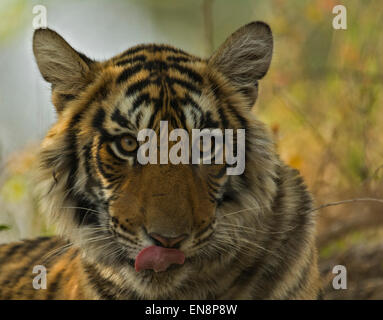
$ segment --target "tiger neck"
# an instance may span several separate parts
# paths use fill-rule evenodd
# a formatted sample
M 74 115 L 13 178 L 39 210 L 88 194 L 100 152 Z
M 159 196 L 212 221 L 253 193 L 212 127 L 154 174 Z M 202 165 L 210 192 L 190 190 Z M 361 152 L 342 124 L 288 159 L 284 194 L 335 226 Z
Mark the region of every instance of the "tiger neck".
M 230 287 L 240 275 L 242 270 L 235 270 L 236 261 L 239 257 L 234 258 L 223 264 L 211 262 L 207 263 L 201 268 L 192 267 L 200 271 L 194 271 L 189 273 L 188 277 L 179 288 L 167 293 L 160 293 L 155 290 L 149 290 L 146 292 L 137 292 L 133 287 L 137 287 L 137 283 L 133 283 L 135 274 L 133 269 L 128 272 L 120 272 L 109 267 L 83 259 L 82 263 L 82 267 L 86 280 L 86 285 L 89 299 L 114 300 L 122 299 L 127 300 L 152 299 L 220 299 L 226 297 L 235 297 L 236 290 L 232 291 Z M 231 270 L 230 275 L 226 270 Z

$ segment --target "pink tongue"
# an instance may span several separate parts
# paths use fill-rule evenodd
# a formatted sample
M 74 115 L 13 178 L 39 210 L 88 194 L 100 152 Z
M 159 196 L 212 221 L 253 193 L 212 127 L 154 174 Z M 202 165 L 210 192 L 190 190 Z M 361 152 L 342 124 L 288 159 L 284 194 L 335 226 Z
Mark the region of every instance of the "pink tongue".
M 166 270 L 172 264 L 183 264 L 185 260 L 184 252 L 176 249 L 171 249 L 153 245 L 144 249 L 140 251 L 136 258 L 135 263 L 135 268 L 137 272 L 141 270 L 150 269 L 154 270 L 156 272 L 161 272 Z

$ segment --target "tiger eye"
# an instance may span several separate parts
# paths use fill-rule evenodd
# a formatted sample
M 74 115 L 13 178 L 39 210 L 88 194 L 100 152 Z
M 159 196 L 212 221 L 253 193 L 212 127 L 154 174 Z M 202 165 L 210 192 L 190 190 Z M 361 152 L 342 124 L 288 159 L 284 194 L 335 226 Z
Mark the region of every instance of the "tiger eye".
M 121 148 L 122 146 L 123 151 L 128 152 L 134 152 L 136 149 L 138 145 L 137 140 L 134 138 L 129 136 L 125 136 L 121 138 L 120 142 Z

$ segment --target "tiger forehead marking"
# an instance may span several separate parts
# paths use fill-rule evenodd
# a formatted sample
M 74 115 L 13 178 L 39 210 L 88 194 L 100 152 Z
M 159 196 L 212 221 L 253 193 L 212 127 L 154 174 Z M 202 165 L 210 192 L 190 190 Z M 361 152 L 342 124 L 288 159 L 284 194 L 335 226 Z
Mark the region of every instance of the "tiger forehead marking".
M 168 120 L 173 128 L 183 128 L 187 129 L 196 128 L 204 125 L 204 117 L 214 103 L 209 102 L 209 96 L 203 96 L 203 90 L 207 91 L 208 84 L 206 76 L 207 70 L 207 65 L 205 61 L 169 46 L 144 45 L 129 50 L 112 60 L 113 66 L 118 68 L 115 81 L 117 85 L 121 87 L 124 92 L 115 103 L 115 109 L 111 117 L 115 121 L 121 126 L 127 129 L 158 128 L 160 120 Z
M 34 35 L 33 49 L 38 67 L 44 79 L 52 84 L 52 101 L 58 113 L 58 119 L 43 141 L 39 155 L 36 189 L 41 197 L 41 207 L 56 225 L 60 236 L 74 246 L 73 250 L 57 250 L 63 243 L 58 238 L 46 239 L 0 247 L 0 267 L 9 260 L 13 277 L 0 273 L 0 298 L 33 297 L 37 298 L 124 299 L 310 299 L 317 298 L 319 286 L 314 234 L 315 218 L 312 212 L 312 200 L 298 172 L 290 168 L 279 159 L 267 130 L 255 117 L 251 110 L 258 96 L 258 83 L 268 71 L 273 49 L 273 37 L 268 24 L 255 22 L 242 27 L 231 35 L 210 58 L 201 59 L 168 45 L 139 45 L 103 62 L 95 61 L 76 51 L 57 33 L 48 29 L 37 30 Z M 168 121 L 168 130 L 181 128 L 186 130 L 210 128 L 231 129 L 246 129 L 245 140 L 246 152 L 244 173 L 236 176 L 227 174 L 228 164 L 140 164 L 137 160 L 137 150 L 141 142 L 136 136 L 141 129 L 160 130 L 161 121 Z M 45 264 L 40 257 L 51 249 L 60 252 L 49 261 L 50 276 L 47 290 L 25 290 L 31 282 L 24 274 L 25 264 Z

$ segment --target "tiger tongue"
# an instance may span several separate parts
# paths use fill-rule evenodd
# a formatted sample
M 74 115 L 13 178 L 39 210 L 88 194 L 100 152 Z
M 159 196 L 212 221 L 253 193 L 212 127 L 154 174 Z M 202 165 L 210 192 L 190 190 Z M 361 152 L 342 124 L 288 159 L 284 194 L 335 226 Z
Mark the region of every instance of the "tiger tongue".
M 151 269 L 157 272 L 161 272 L 166 270 L 172 264 L 183 264 L 185 260 L 184 254 L 181 250 L 166 248 L 154 245 L 143 249 L 140 251 L 136 258 L 135 263 L 135 268 L 137 272 L 147 269 Z

